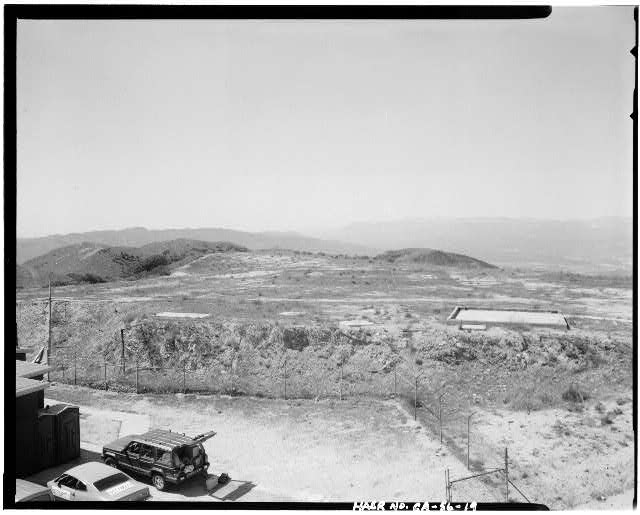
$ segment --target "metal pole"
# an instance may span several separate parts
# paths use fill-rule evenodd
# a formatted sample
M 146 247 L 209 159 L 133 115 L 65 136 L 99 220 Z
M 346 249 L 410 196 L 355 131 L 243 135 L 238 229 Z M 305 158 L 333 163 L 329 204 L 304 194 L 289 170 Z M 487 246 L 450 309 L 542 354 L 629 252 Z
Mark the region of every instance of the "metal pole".
M 475 413 L 476 412 L 469 414 L 467 418 L 467 467 L 469 471 L 470 469 L 470 420 L 471 418 Z
M 447 501 L 449 494 L 449 484 L 447 476 L 448 469 L 445 469 L 445 498 Z
M 341 361 L 340 370 L 340 399 L 342 402 L 343 396 L 343 361 Z
M 74 353 L 74 385 L 78 384 L 77 383 L 77 355 L 78 354 Z
M 48 348 L 49 352 L 51 352 L 51 348 L 52 340 L 51 336 L 52 332 L 51 328 L 52 306 L 52 295 L 51 278 L 51 274 L 49 274 L 49 308 L 48 331 Z
M 108 390 L 107 373 L 107 364 L 105 361 L 104 366 L 104 374 L 105 386 L 105 390 Z
M 287 397 L 287 371 L 286 367 L 287 363 L 286 357 L 285 356 L 284 365 L 284 398 L 286 401 Z
M 470 421 L 471 415 L 469 415 L 467 419 L 467 469 L 470 470 Z
M 506 491 L 505 502 L 509 503 L 509 492 L 508 494 L 509 488 L 509 484 L 508 463 L 508 454 L 506 446 L 505 448 L 505 481 Z
M 51 288 L 51 271 L 49 274 L 49 306 L 48 329 L 47 365 L 49 365 L 51 357 L 52 333 L 52 326 L 51 322 L 52 312 L 52 304 L 51 299 L 52 295 Z M 48 370 L 47 375 L 47 381 L 50 381 L 50 374 Z
M 447 468 L 445 473 L 446 481 L 446 500 L 447 502 L 451 502 L 451 489 L 450 476 L 450 472 L 448 468 Z
M 440 437 L 440 443 L 442 444 L 443 439 L 442 424 L 442 394 L 439 398 L 439 417 Z
M 397 362 L 394 367 L 394 397 L 398 396 L 397 395 Z
M 136 384 L 136 392 L 138 395 L 139 391 L 139 364 L 140 363 L 136 362 L 136 380 L 135 378 Z
M 234 365 L 236 358 L 236 353 L 234 350 L 233 355 L 231 362 L 231 392 L 234 393 L 235 389 L 235 369 Z
M 120 329 L 121 339 L 121 347 L 122 347 L 121 351 L 122 371 L 123 376 L 125 373 L 125 352 L 124 333 L 124 329 Z
M 417 375 L 415 379 L 414 399 L 414 422 L 417 418 L 417 396 L 418 380 Z
M 183 363 L 183 393 L 186 393 L 186 363 Z

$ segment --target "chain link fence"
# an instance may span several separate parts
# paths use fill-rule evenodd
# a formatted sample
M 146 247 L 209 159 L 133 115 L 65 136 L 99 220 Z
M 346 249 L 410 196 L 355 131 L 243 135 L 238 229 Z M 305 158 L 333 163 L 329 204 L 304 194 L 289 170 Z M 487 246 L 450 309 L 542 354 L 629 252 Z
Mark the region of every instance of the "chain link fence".
M 141 393 L 187 393 L 241 395 L 271 398 L 296 399 L 326 399 L 343 400 L 362 397 L 395 399 L 461 461 L 467 465 L 470 477 L 461 479 L 447 478 L 448 492 L 458 499 L 481 499 L 485 501 L 502 501 L 504 479 L 500 479 L 501 465 L 495 458 L 495 443 L 487 441 L 473 427 L 475 404 L 467 389 L 480 379 L 471 372 L 466 378 L 451 377 L 450 370 L 442 362 L 427 360 L 418 364 L 404 358 L 377 368 L 374 363 L 349 360 L 339 361 L 325 360 L 322 367 L 311 366 L 285 352 L 279 360 L 271 360 L 268 367 L 255 353 L 236 352 L 228 364 L 216 362 L 201 367 L 186 363 L 172 367 L 144 366 L 126 359 L 118 361 L 101 359 L 87 354 L 79 354 L 77 350 L 59 348 L 49 361 L 53 367 L 49 380 L 105 390 Z M 488 383 L 485 378 L 482 383 L 488 394 L 497 398 L 506 388 L 498 382 Z M 495 376 L 500 364 L 484 363 L 483 373 Z M 512 500 L 526 499 L 514 485 Z

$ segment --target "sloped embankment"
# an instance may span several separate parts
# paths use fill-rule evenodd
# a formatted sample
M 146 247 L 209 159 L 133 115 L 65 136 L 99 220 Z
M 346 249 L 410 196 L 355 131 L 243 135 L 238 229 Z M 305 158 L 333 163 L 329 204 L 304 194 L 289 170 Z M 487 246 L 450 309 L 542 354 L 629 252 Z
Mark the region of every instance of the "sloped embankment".
M 563 393 L 573 383 L 580 383 L 589 390 L 624 382 L 631 368 L 631 345 L 610 335 L 581 332 L 520 332 L 497 330 L 471 334 L 441 325 L 430 326 L 426 331 L 398 339 L 383 331 L 370 328 L 344 331 L 332 325 L 282 326 L 275 322 L 243 323 L 233 321 L 160 319 L 137 311 L 136 307 L 112 303 L 73 302 L 53 305 L 53 338 L 59 362 L 69 366 L 74 360 L 79 368 L 99 368 L 101 363 L 121 364 L 121 328 L 125 339 L 125 362 L 128 373 L 134 368 L 164 368 L 174 371 L 162 379 L 160 372 L 146 374 L 143 379 L 149 388 L 181 390 L 187 377 L 188 389 L 221 392 L 232 391 L 254 395 L 283 396 L 286 383 L 288 397 L 339 396 L 341 376 L 344 395 L 362 394 L 387 395 L 395 391 L 406 393 L 412 400 L 415 376 L 419 374 L 419 394 L 426 397 L 445 383 L 462 386 L 458 398 L 471 402 L 506 402 L 516 409 L 535 409 L 561 403 Z M 16 316 L 20 345 L 36 350 L 47 341 L 47 303 L 41 302 L 17 302 Z

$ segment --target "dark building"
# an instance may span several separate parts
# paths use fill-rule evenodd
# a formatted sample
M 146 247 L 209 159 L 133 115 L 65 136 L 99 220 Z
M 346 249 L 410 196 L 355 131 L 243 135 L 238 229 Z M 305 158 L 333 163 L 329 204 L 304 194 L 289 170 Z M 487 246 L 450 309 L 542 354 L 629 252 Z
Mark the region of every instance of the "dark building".
M 48 467 L 69 461 L 80 455 L 79 411 L 77 407 L 60 404 L 49 407 L 44 405 L 44 390 L 50 385 L 40 379 L 52 368 L 47 365 L 36 364 L 16 360 L 16 438 L 15 442 L 16 470 L 16 478 L 22 478 Z

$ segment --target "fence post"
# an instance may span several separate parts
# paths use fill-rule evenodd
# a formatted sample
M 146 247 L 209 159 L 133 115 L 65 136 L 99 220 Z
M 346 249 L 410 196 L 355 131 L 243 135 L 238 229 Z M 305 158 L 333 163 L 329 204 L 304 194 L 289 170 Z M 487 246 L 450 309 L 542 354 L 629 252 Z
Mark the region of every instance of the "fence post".
M 287 397 L 287 360 L 285 355 L 284 364 L 284 398 L 286 401 Z
M 121 351 L 122 371 L 123 376 L 125 373 L 125 352 L 124 333 L 124 329 L 120 329 L 121 341 Z
M 186 363 L 183 363 L 183 393 L 186 393 Z
M 442 399 L 444 395 L 444 393 L 439 396 L 439 418 L 440 438 L 440 442 L 442 445 L 443 440 L 442 421 Z
M 398 396 L 397 395 L 397 362 L 394 367 L 394 397 Z
M 467 469 L 470 470 L 470 421 L 471 415 L 469 415 L 467 419 Z
M 472 411 L 472 413 L 468 415 L 467 420 L 467 469 L 470 470 L 470 421 L 471 417 L 476 413 Z
M 231 393 L 233 394 L 235 391 L 235 369 L 234 364 L 236 360 L 236 352 L 234 351 L 232 357 L 233 355 L 230 366 L 231 378 Z
M 418 378 L 416 375 L 415 380 L 414 400 L 414 421 L 417 420 L 417 394 L 418 382 Z
M 64 382 L 65 376 L 65 368 L 64 363 L 61 368 L 62 368 L 62 376 Z
M 505 481 L 506 491 L 505 502 L 509 503 L 508 485 L 509 487 L 508 462 L 508 454 L 506 446 L 505 448 Z
M 449 469 L 448 467 L 445 471 L 446 491 L 446 502 L 449 503 L 451 502 L 451 492 L 450 473 Z
M 136 394 L 140 393 L 139 392 L 139 362 L 136 362 L 136 373 L 135 380 L 136 390 Z
M 105 391 L 109 390 L 108 389 L 107 372 L 107 364 L 105 360 L 104 367 L 104 375 L 105 387 Z
M 340 366 L 340 401 L 344 400 L 343 399 L 343 361 L 342 359 Z

